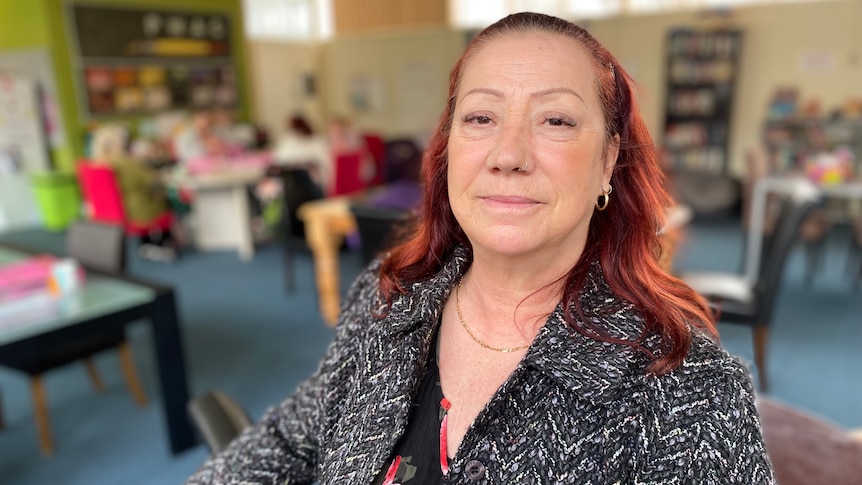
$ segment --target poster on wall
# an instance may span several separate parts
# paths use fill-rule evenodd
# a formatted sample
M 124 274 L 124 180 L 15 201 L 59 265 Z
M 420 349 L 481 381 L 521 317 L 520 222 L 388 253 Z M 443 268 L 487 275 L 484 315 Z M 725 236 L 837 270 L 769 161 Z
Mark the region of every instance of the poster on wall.
M 160 112 L 173 109 L 192 109 L 216 106 L 232 108 L 239 102 L 230 38 L 230 19 L 226 14 L 188 12 L 78 5 L 72 5 L 71 10 L 81 72 L 84 105 L 90 115 L 134 114 Z
M 40 217 L 32 189 L 30 179 L 33 173 L 49 170 L 50 166 L 43 113 L 37 84 L 34 80 L 6 71 L 0 71 L 0 230 L 38 225 Z
M 65 145 L 65 131 L 60 114 L 55 76 L 49 52 L 43 49 L 21 49 L 19 50 L 6 50 L 0 53 L 0 71 L 10 73 L 30 79 L 35 83 L 39 93 L 46 138 L 51 147 Z

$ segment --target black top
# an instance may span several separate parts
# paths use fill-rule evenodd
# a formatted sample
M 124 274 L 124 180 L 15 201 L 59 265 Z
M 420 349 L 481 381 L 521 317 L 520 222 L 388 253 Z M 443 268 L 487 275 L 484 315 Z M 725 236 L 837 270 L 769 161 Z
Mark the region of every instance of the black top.
M 411 410 L 411 414 L 404 433 L 397 443 L 388 462 L 389 464 L 374 480 L 374 485 L 419 484 L 442 483 L 444 470 L 448 471 L 448 464 L 440 459 L 441 451 L 445 457 L 445 431 L 444 420 L 449 403 L 444 400 L 440 383 L 439 372 L 435 352 L 429 353 L 427 370 L 420 383 L 419 390 Z

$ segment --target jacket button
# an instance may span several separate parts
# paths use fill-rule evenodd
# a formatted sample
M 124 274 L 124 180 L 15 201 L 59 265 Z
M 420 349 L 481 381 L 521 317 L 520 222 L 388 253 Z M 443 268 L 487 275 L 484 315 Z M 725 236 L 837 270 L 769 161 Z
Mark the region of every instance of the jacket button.
M 485 475 L 486 469 L 485 465 L 481 462 L 477 460 L 471 460 L 466 464 L 465 469 L 468 479 L 475 482 L 481 480 Z

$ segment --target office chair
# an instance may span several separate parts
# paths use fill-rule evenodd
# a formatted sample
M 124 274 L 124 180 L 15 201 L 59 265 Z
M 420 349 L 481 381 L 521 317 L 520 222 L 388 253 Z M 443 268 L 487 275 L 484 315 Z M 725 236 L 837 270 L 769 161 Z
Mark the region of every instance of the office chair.
M 83 360 L 93 386 L 100 393 L 106 388 L 92 361 L 92 356 L 106 350 L 114 349 L 118 351 L 122 371 L 128 388 L 136 403 L 143 407 L 147 402 L 147 398 L 135 368 L 132 353 L 123 331 L 113 331 L 65 341 L 59 344 L 41 348 L 38 354 L 28 356 L 25 360 L 12 360 L 0 355 L 0 364 L 30 375 L 35 420 L 43 454 L 47 456 L 52 454 L 54 449 L 45 391 L 42 377 L 44 373 L 79 360 Z M 122 226 L 77 220 L 68 229 L 66 239 L 68 256 L 74 257 L 85 269 L 116 274 L 122 273 L 125 267 L 125 240 Z
M 718 320 L 722 322 L 746 325 L 752 327 L 754 359 L 761 391 L 768 389 L 768 380 L 766 370 L 766 350 L 769 326 L 771 325 L 776 301 L 786 261 L 792 247 L 797 240 L 799 228 L 803 221 L 819 203 L 809 199 L 804 200 L 788 200 L 785 204 L 774 232 L 769 241 L 756 281 L 748 282 L 742 274 L 713 272 L 695 273 L 685 273 L 678 276 L 707 299 L 717 312 Z
M 375 206 L 359 203 L 352 203 L 350 209 L 356 220 L 361 244 L 361 251 L 364 261 L 369 264 L 377 255 L 391 247 L 398 235 L 397 231 L 408 219 L 410 215 L 409 210 Z

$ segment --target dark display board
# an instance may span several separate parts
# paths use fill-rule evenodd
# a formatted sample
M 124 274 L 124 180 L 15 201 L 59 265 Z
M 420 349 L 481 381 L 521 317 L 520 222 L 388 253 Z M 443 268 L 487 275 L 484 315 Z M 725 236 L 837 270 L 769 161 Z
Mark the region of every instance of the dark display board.
M 73 4 L 70 8 L 77 46 L 83 96 L 88 115 L 144 114 L 174 109 L 192 109 L 218 106 L 234 108 L 238 101 L 238 91 L 231 49 L 231 29 L 229 16 L 222 14 L 188 12 L 168 10 L 121 8 Z

